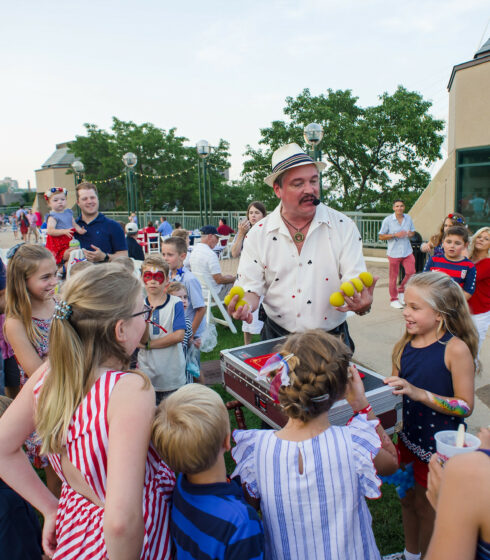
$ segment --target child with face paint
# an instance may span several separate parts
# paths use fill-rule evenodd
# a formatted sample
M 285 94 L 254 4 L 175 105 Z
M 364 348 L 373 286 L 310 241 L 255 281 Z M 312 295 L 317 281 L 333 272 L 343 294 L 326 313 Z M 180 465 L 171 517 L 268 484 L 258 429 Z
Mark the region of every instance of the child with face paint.
M 153 254 L 146 257 L 141 268 L 142 278 L 147 294 L 145 304 L 152 309 L 148 322 L 148 327 L 141 341 L 138 362 L 139 367 L 150 379 L 155 389 L 157 406 L 165 398 L 186 383 L 185 368 L 185 359 L 182 344 L 185 334 L 186 325 L 184 308 L 180 298 L 167 294 L 166 290 L 168 283 L 169 267 L 161 255 Z

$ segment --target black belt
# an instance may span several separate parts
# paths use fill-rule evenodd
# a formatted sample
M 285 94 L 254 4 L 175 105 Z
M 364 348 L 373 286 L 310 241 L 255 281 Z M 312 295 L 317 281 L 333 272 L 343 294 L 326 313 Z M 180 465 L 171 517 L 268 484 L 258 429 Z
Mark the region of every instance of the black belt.
M 261 340 L 268 340 L 289 335 L 291 333 L 270 319 L 264 309 L 262 304 L 259 309 L 259 318 L 264 324 L 261 333 Z M 343 323 L 332 329 L 326 332 L 335 336 L 340 336 L 344 343 L 351 348 L 353 353 L 355 349 L 355 345 L 350 335 L 347 323 L 345 320 Z

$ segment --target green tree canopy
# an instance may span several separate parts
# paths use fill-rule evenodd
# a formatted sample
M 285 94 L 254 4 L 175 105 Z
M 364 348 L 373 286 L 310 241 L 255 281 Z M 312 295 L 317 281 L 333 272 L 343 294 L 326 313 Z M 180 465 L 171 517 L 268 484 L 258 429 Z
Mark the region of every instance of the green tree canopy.
M 431 180 L 427 167 L 441 157 L 440 152 L 444 122 L 433 118 L 428 112 L 431 106 L 419 93 L 408 91 L 400 85 L 394 94 L 382 93 L 379 105 L 362 108 L 357 104 L 358 98 L 353 96 L 350 90 L 328 90 L 327 95 L 312 96 L 309 90 L 305 89 L 295 98 L 287 97 L 284 112 L 289 121 L 274 121 L 269 128 L 261 129 L 260 144 L 266 147 L 255 150 L 248 145 L 246 153 L 249 158 L 244 165 L 243 177 L 244 183 L 253 185 L 253 195 L 257 198 L 272 203 L 274 196 L 272 189 L 264 184 L 262 179 L 270 173 L 270 164 L 273 151 L 284 144 L 294 142 L 304 147 L 303 128 L 311 122 L 317 122 L 324 127 L 324 137 L 319 146 L 327 166 L 323 174 L 324 199 L 329 205 L 349 211 L 359 210 L 377 212 L 390 211 L 394 198 L 403 198 L 409 208 Z
M 100 196 L 102 209 L 126 209 L 125 169 L 121 157 L 128 152 L 136 154 L 138 161 L 135 170 L 138 189 L 140 209 L 164 210 L 176 206 L 190 210 L 199 210 L 198 176 L 197 172 L 198 156 L 195 147 L 184 145 L 188 138 L 176 135 L 176 129 L 172 128 L 167 131 L 157 127 L 150 123 L 136 124 L 130 121 L 122 121 L 113 116 L 113 123 L 110 131 L 100 129 L 94 124 L 85 124 L 86 135 L 77 137 L 70 145 L 70 151 L 81 159 L 85 167 L 85 180 L 96 181 Z M 231 209 L 236 205 L 236 197 L 245 199 L 240 189 L 233 189 L 237 193 L 230 197 L 230 187 L 224 177 L 224 172 L 229 166 L 229 143 L 221 139 L 207 158 L 207 168 L 211 179 L 213 198 L 213 209 L 217 211 Z M 115 177 L 118 179 L 106 181 Z

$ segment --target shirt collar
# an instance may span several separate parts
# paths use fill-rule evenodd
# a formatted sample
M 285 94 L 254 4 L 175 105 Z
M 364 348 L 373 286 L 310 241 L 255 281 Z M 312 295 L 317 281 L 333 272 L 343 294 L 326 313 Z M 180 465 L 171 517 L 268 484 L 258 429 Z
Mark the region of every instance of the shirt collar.
M 284 233 L 288 234 L 289 232 L 281 216 L 281 203 L 278 205 L 269 216 L 266 229 L 268 233 L 277 230 L 283 230 Z M 319 204 L 316 208 L 315 216 L 312 221 L 313 225 L 324 223 L 329 227 L 332 227 L 332 221 L 328 207 L 324 204 Z
M 395 213 L 392 214 L 392 219 L 398 221 Z M 404 212 L 403 216 L 403 220 L 405 219 L 406 215 Z
M 82 216 L 80 216 L 77 220 L 76 219 L 77 223 L 82 223 L 87 225 L 91 225 L 91 224 L 103 221 L 105 218 L 105 216 L 101 213 L 99 212 L 95 218 L 89 222 L 86 222 L 84 221 Z

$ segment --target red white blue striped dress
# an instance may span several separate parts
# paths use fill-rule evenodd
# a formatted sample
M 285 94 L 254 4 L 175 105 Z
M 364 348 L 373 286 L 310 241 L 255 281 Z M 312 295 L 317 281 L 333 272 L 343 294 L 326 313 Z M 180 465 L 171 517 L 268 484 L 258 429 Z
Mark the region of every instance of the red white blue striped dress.
M 101 502 L 105 502 L 107 475 L 108 428 L 107 411 L 110 395 L 115 385 L 123 376 L 132 374 L 114 371 L 107 371 L 97 380 L 76 411 L 70 424 L 66 445 L 67 457 L 82 474 Z M 107 555 L 103 532 L 103 520 L 104 510 L 73 490 L 65 480 L 62 472 L 60 455 L 49 455 L 50 463 L 62 481 L 62 490 L 57 512 L 56 530 L 57 548 L 52 560 L 68 559 L 72 560 L 105 559 Z M 175 483 L 175 476 L 157 454 L 151 445 L 147 456 L 143 498 L 143 510 L 145 531 L 143 547 L 140 558 L 144 560 L 171 559 L 171 547 L 169 527 L 170 501 Z M 42 386 L 43 378 L 36 385 L 34 391 L 36 399 Z

